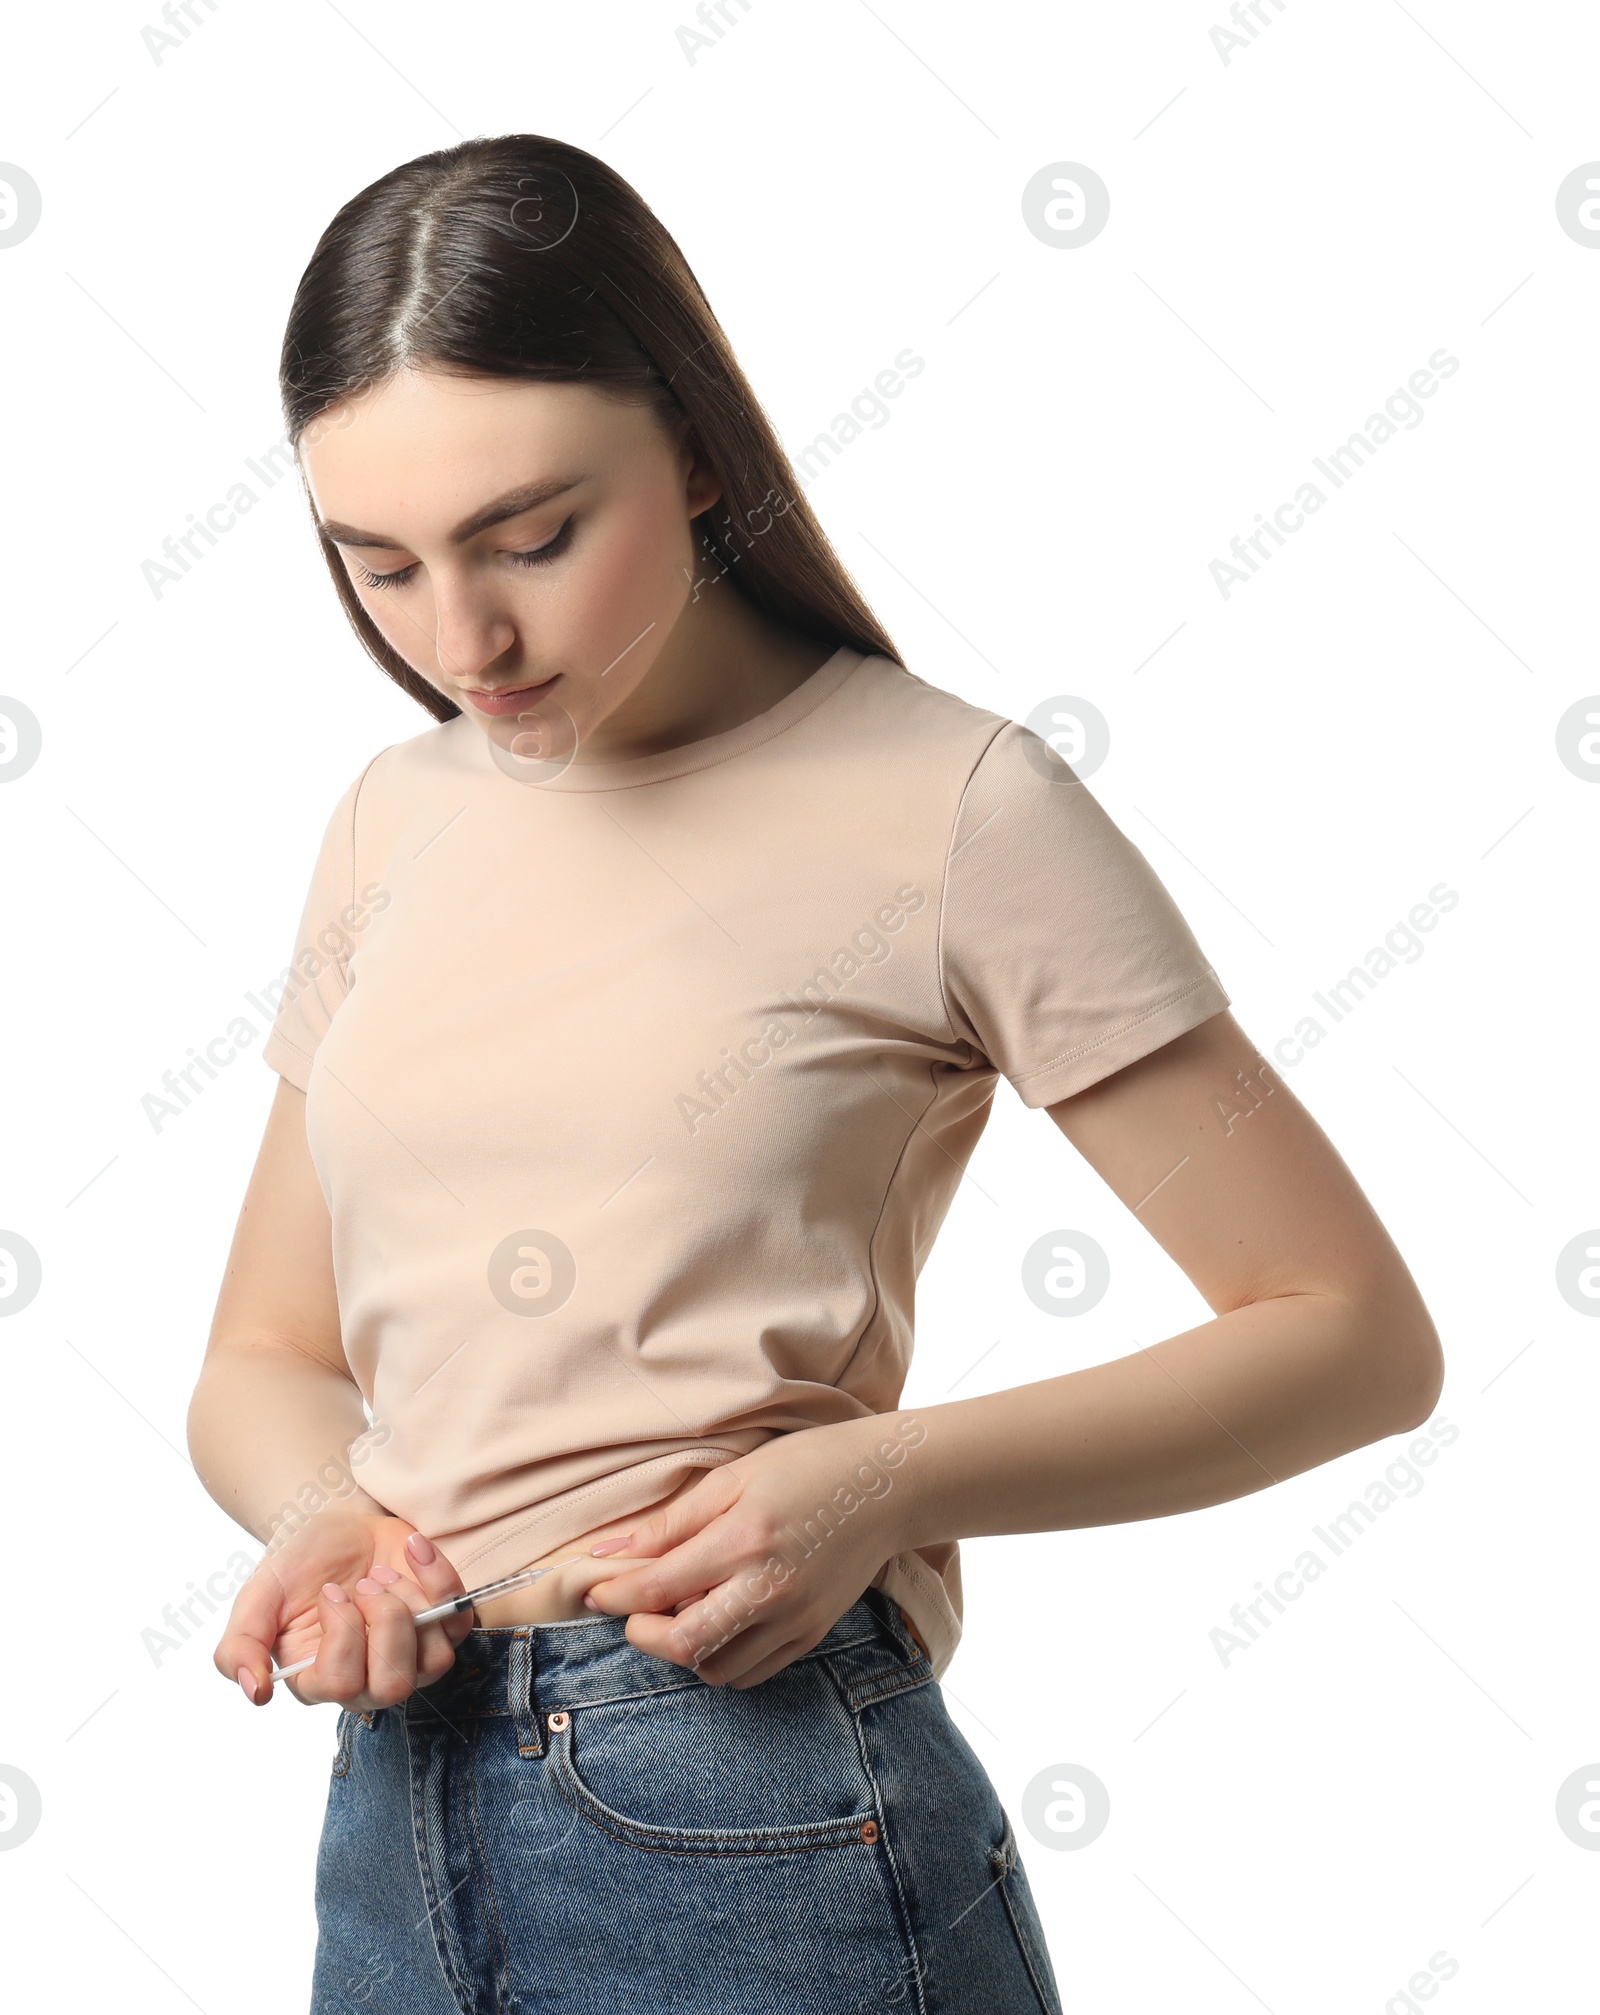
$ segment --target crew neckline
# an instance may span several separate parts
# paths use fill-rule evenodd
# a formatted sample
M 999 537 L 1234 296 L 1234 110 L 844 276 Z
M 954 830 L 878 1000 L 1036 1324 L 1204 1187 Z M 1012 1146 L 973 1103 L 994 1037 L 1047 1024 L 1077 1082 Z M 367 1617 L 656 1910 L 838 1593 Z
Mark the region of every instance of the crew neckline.
M 466 723 L 478 744 L 481 763 L 512 781 L 540 791 L 601 791 L 623 789 L 663 781 L 722 763 L 778 735 L 801 720 L 834 692 L 866 659 L 865 653 L 843 644 L 811 674 L 770 707 L 729 729 L 666 750 L 640 756 L 589 763 L 569 763 L 566 768 L 543 780 L 517 778 L 497 764 L 488 736 L 474 721 Z

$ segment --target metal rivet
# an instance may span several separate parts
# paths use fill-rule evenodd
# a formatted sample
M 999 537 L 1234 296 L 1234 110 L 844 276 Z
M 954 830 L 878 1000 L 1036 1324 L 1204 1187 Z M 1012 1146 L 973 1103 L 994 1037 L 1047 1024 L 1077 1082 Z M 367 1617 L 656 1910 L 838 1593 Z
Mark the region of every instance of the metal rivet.
M 868 1843 L 875 1842 L 879 1837 L 879 1828 L 876 1821 L 869 1819 L 862 1824 L 859 1835 L 861 1840 Z
M 569 1724 L 569 1715 L 566 1711 L 556 1710 L 547 1715 L 547 1727 L 552 1731 L 558 1732 L 567 1728 Z

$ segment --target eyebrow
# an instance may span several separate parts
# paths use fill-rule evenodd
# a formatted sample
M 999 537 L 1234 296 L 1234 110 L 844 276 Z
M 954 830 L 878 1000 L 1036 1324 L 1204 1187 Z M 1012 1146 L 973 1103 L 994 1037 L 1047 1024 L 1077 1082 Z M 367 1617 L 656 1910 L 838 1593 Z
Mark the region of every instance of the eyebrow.
M 452 545 L 464 544 L 481 531 L 564 494 L 586 479 L 582 476 L 566 479 L 552 479 L 524 484 L 494 500 L 458 524 L 447 536 Z M 399 551 L 410 550 L 400 542 L 386 536 L 359 529 L 335 520 L 319 520 L 317 525 L 321 533 L 336 544 Z

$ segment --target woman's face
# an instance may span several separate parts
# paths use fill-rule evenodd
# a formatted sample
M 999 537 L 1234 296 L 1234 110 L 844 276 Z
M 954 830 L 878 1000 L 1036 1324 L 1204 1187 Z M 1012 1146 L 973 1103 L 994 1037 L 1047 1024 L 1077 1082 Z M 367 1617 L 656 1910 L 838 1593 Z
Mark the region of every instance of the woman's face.
M 399 655 L 502 746 L 522 755 L 566 757 L 627 700 L 646 676 L 692 594 L 699 542 L 689 520 L 721 494 L 713 476 L 671 440 L 648 405 L 625 403 L 584 386 L 403 371 L 379 387 L 322 414 L 301 439 L 301 456 L 317 513 L 375 626 Z

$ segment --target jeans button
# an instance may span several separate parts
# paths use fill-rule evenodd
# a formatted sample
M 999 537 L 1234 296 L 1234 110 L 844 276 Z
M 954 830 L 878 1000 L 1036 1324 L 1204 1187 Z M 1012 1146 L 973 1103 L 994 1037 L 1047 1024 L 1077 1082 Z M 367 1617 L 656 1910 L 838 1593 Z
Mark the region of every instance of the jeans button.
M 558 1710 L 550 1713 L 546 1716 L 547 1727 L 551 1732 L 558 1732 L 568 1728 L 570 1717 L 567 1711 Z

